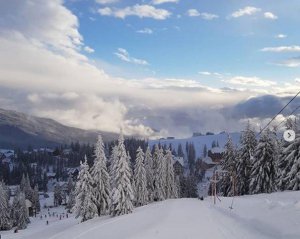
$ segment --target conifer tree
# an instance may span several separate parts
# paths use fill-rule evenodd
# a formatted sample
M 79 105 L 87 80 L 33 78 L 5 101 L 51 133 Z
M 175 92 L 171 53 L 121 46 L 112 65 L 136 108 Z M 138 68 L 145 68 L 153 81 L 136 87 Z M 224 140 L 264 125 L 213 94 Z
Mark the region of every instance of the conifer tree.
M 33 199 L 33 204 L 37 212 L 41 211 L 40 210 L 40 203 L 39 196 L 38 185 L 35 185 L 33 193 L 34 196 L 33 197 L 34 201 Z
M 138 206 L 142 206 L 147 204 L 148 200 L 147 182 L 146 173 L 144 162 L 144 154 L 140 146 L 137 151 L 137 153 L 134 171 L 135 195 L 135 205 Z
M 232 177 L 235 177 L 236 173 L 237 164 L 237 160 L 236 157 L 237 157 L 235 148 L 234 147 L 232 140 L 230 136 L 228 136 L 228 139 L 225 145 L 225 150 L 221 167 L 225 172 L 221 180 L 221 190 L 223 194 L 223 196 L 232 196 Z
M 13 200 L 11 211 L 11 215 L 12 225 L 13 227 L 17 227 L 19 229 L 25 229 L 30 221 L 28 215 L 25 199 L 25 194 L 18 189 L 17 190 L 15 196 Z
M 267 129 L 262 135 L 258 143 L 254 156 L 254 162 L 253 167 L 251 172 L 250 191 L 251 194 L 262 193 L 270 193 L 276 190 L 276 170 L 275 166 L 276 162 L 276 155 L 274 141 L 272 137 L 269 129 Z
M 163 150 L 158 147 L 158 145 L 155 145 L 155 151 L 153 156 L 154 180 L 154 200 L 159 201 L 161 201 L 165 199 L 165 164 L 164 159 Z
M 94 202 L 97 207 L 98 213 L 99 216 L 107 214 L 110 208 L 110 178 L 108 173 L 106 164 L 107 162 L 104 150 L 104 146 L 103 141 L 101 135 L 99 135 L 98 138 L 95 148 L 95 152 L 94 152 L 96 157 L 94 161 L 94 165 L 91 168 L 91 174 L 93 181 L 93 196 L 95 200 L 95 202 Z
M 171 150 L 168 149 L 166 152 L 165 160 L 166 166 L 166 183 L 165 192 L 166 198 L 176 198 L 177 195 L 175 181 L 174 173 L 173 160 L 173 156 Z
M 240 148 L 238 152 L 237 173 L 237 193 L 240 195 L 248 194 L 249 193 L 249 189 L 250 177 L 252 165 L 252 161 L 255 149 L 257 144 L 255 132 L 251 129 L 251 128 L 249 121 L 244 132 L 242 133 L 241 140 Z
M 279 171 L 279 176 L 278 185 L 281 190 L 299 190 L 300 188 L 300 184 L 299 180 L 300 174 L 299 164 L 300 158 L 300 134 L 296 134 L 296 137 L 294 141 L 289 143 L 285 143 L 279 162 L 278 166 L 280 170 Z
M 93 198 L 92 189 L 92 183 L 93 181 L 89 172 L 89 167 L 87 163 L 87 159 L 85 155 L 85 160 L 83 164 L 81 161 L 81 169 L 78 176 L 78 180 L 76 184 L 75 191 L 75 204 L 73 208 L 73 212 L 75 213 L 76 217 L 76 218 L 81 217 L 83 222 L 87 220 L 92 219 L 96 214 L 97 216 L 97 208 L 95 204 L 94 203 L 95 199 Z
M 7 197 L 7 193 L 4 188 L 4 183 L 1 182 L 0 185 L 0 230 L 7 230 L 11 228 L 11 223 L 10 212 L 9 203 Z
M 116 175 L 114 169 L 115 171 L 115 162 L 117 161 L 118 157 L 118 146 L 116 145 L 117 146 L 113 146 L 111 154 L 109 159 L 110 159 L 109 173 L 110 179 L 110 184 L 112 190 L 115 186 L 115 181 Z
M 54 188 L 54 206 L 58 206 L 62 204 L 63 197 L 62 195 L 62 191 L 61 187 L 58 182 L 57 182 Z
M 117 152 L 117 156 L 113 165 L 114 166 L 113 170 L 115 177 L 114 181 L 115 181 L 114 186 L 112 192 L 112 200 L 111 215 L 116 216 L 131 213 L 133 209 L 133 204 L 134 196 L 130 178 L 132 177 L 130 168 L 128 164 L 128 156 L 125 149 L 124 140 L 122 132 L 121 133 L 118 141 Z
M 148 146 L 145 155 L 145 163 L 146 177 L 147 185 L 148 197 L 148 201 L 151 202 L 154 200 L 154 180 L 153 165 L 153 161 L 150 149 Z

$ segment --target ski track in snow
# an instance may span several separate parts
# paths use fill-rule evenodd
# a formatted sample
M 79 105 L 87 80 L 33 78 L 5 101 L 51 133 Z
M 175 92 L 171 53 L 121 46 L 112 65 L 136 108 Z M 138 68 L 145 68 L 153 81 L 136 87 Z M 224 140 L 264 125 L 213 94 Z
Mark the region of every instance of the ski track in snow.
M 264 194 L 252 196 L 237 197 L 232 210 L 228 209 L 231 203 L 231 198 L 221 198 L 222 202 L 218 202 L 217 205 L 213 205 L 210 196 L 203 201 L 195 199 L 174 199 L 155 203 L 135 209 L 133 213 L 117 217 L 113 217 L 107 216 L 90 220 L 84 223 L 80 223 L 72 217 L 59 221 L 59 220 L 51 222 L 47 227 L 44 220 L 35 219 L 28 229 L 22 230 L 15 235 L 12 231 L 6 232 L 2 235 L 2 239 L 118 239 L 183 239 L 196 239 L 200 238 L 221 239 L 300 239 L 300 192 L 286 192 L 284 193 Z

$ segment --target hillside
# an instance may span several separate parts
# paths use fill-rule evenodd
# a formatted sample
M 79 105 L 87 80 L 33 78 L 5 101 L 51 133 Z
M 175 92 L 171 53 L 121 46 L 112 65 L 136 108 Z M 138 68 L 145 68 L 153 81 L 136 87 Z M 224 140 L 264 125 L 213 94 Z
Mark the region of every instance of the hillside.
M 133 213 L 128 215 L 112 218 L 108 216 L 101 218 L 96 218 L 87 222 L 78 224 L 78 220 L 71 217 L 60 220 L 52 218 L 48 226 L 45 223 L 47 219 L 34 218 L 28 229 L 23 230 L 16 234 L 11 231 L 3 233 L 4 238 L 11 239 L 83 239 L 154 239 L 180 239 L 184 238 L 193 239 L 205 238 L 216 239 L 300 239 L 300 192 L 278 192 L 280 193 L 254 195 L 250 196 L 236 197 L 234 200 L 233 209 L 229 209 L 233 198 L 221 198 L 221 202 L 214 206 L 209 197 L 202 201 L 195 199 L 176 199 L 155 203 L 135 209 Z
M 224 146 L 226 143 L 228 138 L 228 134 L 226 133 L 219 133 L 221 134 L 210 135 L 206 135 L 193 137 L 182 139 L 169 139 L 151 140 L 150 139 L 149 144 L 151 147 L 156 144 L 167 145 L 167 146 L 172 145 L 172 148 L 177 150 L 179 144 L 181 144 L 184 152 L 185 152 L 185 146 L 187 142 L 189 143 L 193 143 L 195 147 L 196 155 L 197 158 L 203 156 L 203 149 L 205 144 L 207 145 L 207 149 L 211 149 L 211 148 L 213 141 L 218 142 L 220 147 L 220 148 L 224 148 Z M 238 146 L 239 142 L 241 134 L 239 133 L 229 133 L 229 134 L 232 139 L 234 144 Z
M 0 147 L 5 148 L 18 147 L 25 148 L 29 145 L 36 147 L 51 147 L 62 144 L 78 141 L 82 143 L 94 143 L 99 132 L 102 134 L 104 139 L 108 141 L 109 140 L 116 139 L 116 134 L 104 132 L 100 132 L 80 129 L 63 125 L 51 119 L 31 116 L 23 113 L 9 110 L 0 109 Z

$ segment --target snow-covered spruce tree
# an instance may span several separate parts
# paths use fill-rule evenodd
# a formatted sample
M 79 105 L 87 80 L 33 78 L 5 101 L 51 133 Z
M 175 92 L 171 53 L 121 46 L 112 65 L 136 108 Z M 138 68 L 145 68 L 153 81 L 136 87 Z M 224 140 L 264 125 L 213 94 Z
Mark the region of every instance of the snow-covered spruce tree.
M 114 165 L 117 160 L 118 156 L 118 146 L 114 146 L 112 149 L 112 150 L 109 160 L 110 163 L 109 168 L 110 181 L 110 185 L 111 189 L 115 187 L 115 180 L 116 176 L 115 171 L 114 172 L 115 167 Z
M 11 226 L 10 209 L 9 204 L 7 197 L 7 194 L 5 190 L 2 181 L 0 184 L 0 230 L 8 230 L 12 227 Z
M 233 192 L 232 183 L 232 177 L 235 177 L 236 173 L 237 163 L 237 158 L 236 151 L 234 145 L 230 136 L 229 135 L 227 141 L 225 145 L 225 150 L 223 158 L 223 161 L 221 165 L 221 169 L 225 171 L 226 171 L 221 180 L 221 185 L 220 185 L 223 196 L 232 196 Z
M 95 199 L 94 201 L 92 190 L 93 192 L 92 183 L 93 181 L 91 176 L 89 172 L 89 167 L 87 163 L 87 159 L 85 155 L 85 160 L 83 164 L 81 161 L 81 169 L 78 176 L 78 180 L 76 184 L 75 191 L 75 204 L 73 208 L 73 212 L 75 213 L 76 217 L 76 218 L 80 217 L 82 218 L 81 222 L 91 219 L 96 215 L 97 215 L 97 208 L 95 204 L 94 203 Z
M 296 137 L 294 141 L 289 143 L 285 143 L 283 147 L 284 147 L 278 165 L 280 173 L 278 183 L 279 188 L 282 190 L 300 190 L 299 182 L 300 172 L 299 166 L 300 156 L 300 134 L 296 134 Z
M 12 225 L 13 227 L 17 227 L 19 229 L 25 229 L 30 221 L 28 216 L 27 207 L 26 209 L 25 194 L 19 189 L 17 189 L 16 194 L 13 200 L 11 211 L 11 215 Z
M 71 211 L 74 206 L 76 202 L 75 193 L 75 189 L 69 193 L 68 198 L 66 209 L 67 207 L 68 211 Z
M 147 182 L 146 173 L 144 162 L 144 154 L 140 146 L 137 151 L 136 160 L 134 170 L 134 178 L 135 198 L 135 205 L 138 206 L 142 206 L 147 204 L 148 200 Z
M 27 173 L 26 178 L 23 174 L 23 177 L 21 181 L 21 187 L 20 185 L 21 191 L 23 191 L 25 194 L 25 198 L 29 200 L 32 203 L 34 203 L 34 192 L 30 184 L 30 180 L 28 175 Z
M 163 153 L 163 150 L 158 147 L 158 145 L 155 145 L 155 150 L 153 156 L 154 179 L 154 200 L 156 201 L 160 201 L 165 200 L 165 175 L 165 161 Z
M 57 182 L 54 188 L 54 206 L 60 206 L 62 203 L 63 198 L 62 191 L 61 187 L 58 182 Z
M 73 180 L 73 178 L 71 174 L 68 178 L 67 187 L 68 192 L 67 190 L 68 195 L 70 195 L 70 193 L 74 190 L 75 184 Z
M 95 146 L 95 152 L 94 150 L 95 156 L 94 164 L 91 168 L 91 174 L 93 181 L 93 193 L 95 201 L 96 202 L 94 202 L 97 207 L 98 213 L 99 216 L 107 214 L 110 208 L 110 178 L 108 173 L 106 164 L 107 162 L 104 150 L 104 146 L 103 141 L 101 135 L 99 135 L 98 138 L 97 142 Z
M 251 128 L 249 121 L 248 123 L 244 132 L 243 132 L 241 137 L 240 148 L 238 152 L 237 171 L 237 182 L 236 186 L 237 190 L 237 194 L 242 195 L 249 194 L 249 190 L 250 176 L 252 164 L 251 159 L 253 158 L 254 152 L 256 148 L 257 143 L 255 133 Z
M 33 204 L 36 209 L 37 213 L 38 212 L 40 211 L 40 203 L 39 196 L 38 185 L 35 185 L 33 193 Z
M 254 154 L 254 160 L 252 169 L 251 174 L 251 178 L 249 188 L 251 194 L 264 193 L 270 193 L 276 190 L 276 185 L 276 156 L 274 140 L 269 129 L 268 129 L 263 132 L 260 138 Z
M 166 170 L 166 175 L 165 173 L 166 179 L 166 183 L 165 192 L 166 198 L 176 198 L 177 196 L 177 194 L 174 173 L 173 160 L 173 156 L 171 150 L 168 149 L 166 152 L 165 158 Z
M 145 155 L 145 164 L 146 176 L 147 184 L 148 198 L 148 202 L 153 202 L 154 198 L 154 180 L 153 165 L 153 161 L 151 151 L 148 145 Z
M 123 135 L 121 131 L 118 142 L 117 151 L 117 156 L 113 165 L 114 166 L 113 170 L 115 177 L 115 184 L 112 191 L 112 196 L 111 215 L 116 216 L 131 213 L 133 209 L 133 205 L 134 195 L 131 183 L 131 177 L 132 177 L 130 168 L 129 168 L 126 150 L 125 148 Z

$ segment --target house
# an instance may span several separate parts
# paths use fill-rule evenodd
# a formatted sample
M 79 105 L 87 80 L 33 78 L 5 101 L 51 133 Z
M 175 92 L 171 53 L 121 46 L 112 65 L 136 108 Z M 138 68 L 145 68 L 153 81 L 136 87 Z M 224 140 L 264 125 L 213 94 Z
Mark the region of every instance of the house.
M 47 172 L 47 176 L 48 180 L 52 180 L 56 178 L 56 173 L 54 172 Z
M 223 159 L 224 151 L 224 149 L 219 147 L 215 147 L 209 150 L 208 151 L 208 157 L 211 158 L 212 162 L 215 164 L 220 164 Z
M 6 158 L 12 158 L 16 155 L 15 154 L 14 150 L 8 149 L 0 149 L 0 158 L 4 156 Z
M 75 167 L 73 168 L 66 168 L 66 174 L 67 172 L 68 176 L 72 176 L 73 178 L 77 178 L 78 175 L 80 170 L 80 167 Z
M 176 175 L 183 175 L 184 171 L 184 161 L 183 157 L 177 157 L 173 156 L 173 163 L 174 171 Z
M 27 216 L 31 217 L 34 216 L 34 211 L 32 202 L 30 200 L 26 199 L 25 202 L 26 207 L 27 211 Z

